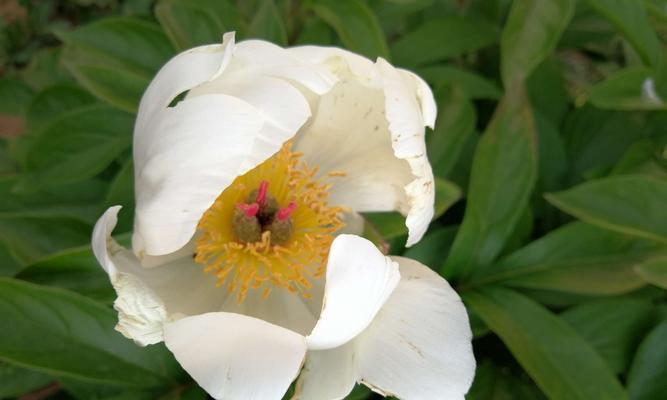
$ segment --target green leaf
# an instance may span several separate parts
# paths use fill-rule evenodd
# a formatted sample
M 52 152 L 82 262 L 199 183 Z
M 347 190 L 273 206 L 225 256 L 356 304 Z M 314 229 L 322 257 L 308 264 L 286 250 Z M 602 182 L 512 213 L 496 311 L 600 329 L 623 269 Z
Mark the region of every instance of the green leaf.
M 519 219 L 516 224 L 512 233 L 508 238 L 504 247 L 501 253 L 501 255 L 511 252 L 523 246 L 531 237 L 534 227 L 534 215 L 530 203 L 524 207 L 524 209 Z
M 176 48 L 180 50 L 188 49 L 196 46 L 221 42 L 223 33 L 227 31 L 238 31 L 240 27 L 240 16 L 236 8 L 228 0 L 160 0 L 155 7 L 155 15 Z
M 2 77 L 4 78 L 0 78 L 0 114 L 3 114 L 15 116 L 23 116 L 26 112 L 29 104 L 33 96 L 33 92 L 31 88 L 20 80 Z
M 639 110 L 667 110 L 667 104 L 658 97 L 652 85 L 653 73 L 649 68 L 637 66 L 626 68 L 615 73 L 602 82 L 597 84 L 591 89 L 590 98 L 591 103 L 597 107 L 604 109 Z
M 564 62 L 556 56 L 552 54 L 539 64 L 535 70 L 531 73 L 526 82 L 526 87 L 531 104 L 536 114 L 542 114 L 554 123 L 559 125 L 565 115 L 570 108 L 570 98 L 564 74 Z
M 384 212 L 380 213 L 364 213 L 364 218 L 373 225 L 376 230 L 387 240 L 395 238 L 408 233 L 407 227 L 405 225 L 405 217 L 396 212 Z M 461 190 L 454 184 L 446 180 L 439 178 L 435 178 L 435 195 L 434 218 L 435 220 L 461 198 Z
M 79 247 L 67 249 L 48 256 L 39 260 L 23 269 L 15 278 L 38 284 L 67 289 L 109 305 L 117 297 L 110 283 L 108 275 L 100 266 L 89 245 Z M 124 235 L 115 239 L 129 242 L 129 235 Z
M 650 333 L 642 342 L 635 355 L 628 377 L 627 386 L 631 400 L 653 400 L 662 398 L 667 390 L 667 320 L 656 327 Z
M 402 256 L 416 260 L 428 266 L 432 269 L 436 270 L 442 265 L 442 260 L 446 257 L 453 242 L 458 228 L 458 226 L 451 226 L 447 227 L 439 227 L 434 229 L 430 229 L 428 233 L 423 237 L 421 241 L 406 250 Z
M 4 240 L 0 240 L 0 276 L 7 276 L 12 277 L 24 267 L 12 254 L 10 250 Z
M 261 3 L 248 29 L 248 37 L 267 40 L 282 46 L 286 46 L 288 40 L 286 27 L 273 0 L 261 0 Z
M 357 384 L 349 395 L 345 397 L 345 400 L 363 400 L 368 398 L 372 395 L 372 391 L 365 386 L 360 384 Z
M 652 326 L 657 313 L 650 301 L 625 298 L 618 298 L 589 303 L 571 308 L 559 315 L 575 330 L 601 355 L 615 374 L 619 374 L 627 370 L 637 347 L 642 338 Z
M 575 183 L 597 171 L 605 171 L 611 168 L 633 143 L 642 137 L 646 124 L 645 118 L 641 113 L 636 113 L 602 110 L 589 106 L 584 106 L 568 115 L 561 130 L 565 136 L 570 160 L 569 177 L 570 185 Z
M 133 226 L 134 212 L 134 172 L 132 159 L 128 159 L 123 166 L 118 172 L 112 181 L 106 196 L 104 203 L 104 208 L 119 205 L 123 206 L 123 211 L 119 215 L 115 231 L 120 233 L 131 231 Z
M 535 119 L 538 137 L 539 153 L 539 185 L 542 190 L 556 190 L 561 189 L 567 169 L 567 158 L 565 146 L 556 125 L 554 124 L 541 113 L 535 113 Z
M 27 116 L 29 128 L 36 129 L 54 120 L 64 113 L 75 109 L 85 107 L 95 103 L 95 98 L 79 86 L 71 85 L 56 85 L 48 88 L 40 92 L 34 97 L 29 106 Z
M 474 268 L 489 264 L 500 253 L 518 221 L 531 194 L 537 177 L 537 155 L 535 129 L 531 110 L 524 98 L 518 99 L 506 98 L 499 106 L 493 118 L 478 144 L 473 161 L 465 214 L 458 234 L 443 269 L 443 273 L 449 278 L 469 275 Z
M 80 108 L 87 107 L 97 103 L 96 99 L 82 88 L 74 85 L 56 85 L 43 90 L 35 95 L 29 105 L 26 117 L 28 129 L 26 133 L 18 137 L 14 144 L 12 150 L 16 158 L 25 166 L 27 155 L 31 147 L 40 135 L 40 131 L 49 123 L 59 118 L 64 114 Z
M 641 139 L 631 145 L 616 164 L 609 175 L 620 175 L 635 174 L 650 175 L 663 178 L 667 178 L 667 158 L 663 157 L 663 146 L 657 140 L 651 139 Z
M 435 94 L 438 101 L 438 117 L 434 131 L 427 138 L 427 151 L 434 173 L 438 176 L 446 178 L 456 164 L 468 137 L 474 133 L 476 121 L 476 114 L 475 109 L 462 90 L 456 87 L 445 86 Z
M 498 30 L 495 26 L 481 19 L 474 19 L 455 16 L 449 16 L 427 20 L 415 30 L 409 33 L 400 39 L 392 46 L 391 51 L 394 62 L 399 66 L 415 67 L 465 54 L 493 44 L 498 40 Z
M 463 293 L 464 302 L 496 333 L 509 349 L 520 364 L 550 399 L 622 399 L 626 398 L 623 388 L 598 354 L 569 326 L 545 308 L 526 297 L 509 290 L 497 288 L 490 288 L 483 290 Z
M 63 114 L 44 128 L 33 142 L 26 156 L 26 167 L 29 173 L 24 176 L 19 187 L 23 190 L 35 190 L 44 185 L 76 182 L 91 178 L 101 172 L 124 151 L 128 150 L 131 144 L 134 118 L 131 114 L 105 106 L 92 106 Z
M 41 388 L 52 382 L 53 378 L 47 375 L 41 373 L 20 368 L 0 361 L 0 382 L 3 382 L 0 386 L 0 398 L 13 398 Z
M 648 260 L 645 262 L 636 266 L 635 269 L 639 276 L 641 276 L 646 282 L 664 289 L 667 289 L 667 256 L 664 256 Z
M 55 85 L 69 84 L 74 82 L 74 80 L 61 63 L 62 51 L 62 47 L 44 47 L 32 54 L 30 61 L 27 66 L 20 71 L 20 78 L 36 90 L 42 90 Z
M 295 43 L 297 45 L 335 45 L 335 33 L 328 24 L 321 19 L 315 16 L 309 16 L 304 19 L 301 29 Z
M 633 268 L 637 263 L 652 257 L 660 249 L 657 245 L 634 237 L 613 232 L 579 222 L 575 222 L 555 230 L 504 258 L 494 265 L 474 276 L 471 284 L 476 286 L 497 282 L 514 287 L 548 290 L 579 294 L 604 295 L 625 293 L 644 286 L 645 282 L 635 273 Z
M 11 191 L 18 179 L 12 178 L 0 178 L 0 195 L 4 199 L 0 207 L 0 217 L 70 218 L 92 224 L 99 216 L 99 203 L 106 189 L 106 185 L 102 181 L 94 180 L 71 184 L 43 187 L 34 192 L 24 193 Z
M 667 202 L 667 181 L 648 176 L 636 175 L 616 176 L 584 183 L 565 191 L 545 195 L 548 201 L 560 209 L 586 222 L 600 226 L 604 228 L 667 242 L 667 214 L 664 209 Z
M 514 0 L 508 20 L 503 30 L 501 40 L 501 74 L 505 88 L 510 88 L 518 82 L 526 79 L 532 72 L 554 49 L 562 33 L 573 15 L 575 4 L 575 0 Z
M 63 56 L 63 62 L 79 83 L 97 97 L 114 106 L 130 112 L 135 112 L 142 94 L 157 71 L 175 52 L 166 35 L 158 25 L 148 21 L 129 17 L 115 17 L 102 19 L 69 32 L 58 34 L 65 45 Z
M 27 265 L 45 256 L 66 248 L 74 247 L 89 243 L 90 239 L 91 225 L 69 218 L 16 217 L 9 216 L 0 218 L 0 242 L 4 243 L 14 258 L 22 264 Z
M 384 34 L 381 29 L 376 16 L 366 4 L 359 0 L 348 0 L 344 1 L 332 0 L 319 0 L 310 4 L 310 8 L 334 29 L 345 46 L 349 49 L 372 59 L 379 57 L 388 58 L 389 53 Z
M 0 317 L 4 323 L 0 326 L 0 359 L 58 376 L 69 377 L 92 382 L 123 386 L 146 387 L 161 385 L 168 382 L 166 362 L 169 356 L 164 347 L 153 346 L 146 348 L 140 348 L 113 330 L 117 318 L 115 312 L 84 297 L 64 290 L 48 288 L 7 278 L 0 278 Z
M 517 376 L 513 374 L 506 368 L 496 366 L 487 359 L 485 359 L 479 364 L 475 373 L 475 379 L 471 388 L 465 398 L 468 400 L 534 400 L 546 399 L 543 393 L 524 375 Z
M 431 86 L 437 88 L 444 85 L 458 86 L 468 99 L 488 99 L 497 100 L 502 96 L 502 92 L 498 86 L 493 82 L 482 76 L 468 70 L 460 69 L 452 66 L 439 65 L 417 68 L 416 73 L 432 85 Z
M 652 28 L 641 2 L 639 1 L 615 0 L 587 0 L 588 4 L 603 16 L 609 20 L 627 39 L 639 54 L 644 62 L 648 65 L 655 67 L 660 66 L 660 43 L 655 31 Z

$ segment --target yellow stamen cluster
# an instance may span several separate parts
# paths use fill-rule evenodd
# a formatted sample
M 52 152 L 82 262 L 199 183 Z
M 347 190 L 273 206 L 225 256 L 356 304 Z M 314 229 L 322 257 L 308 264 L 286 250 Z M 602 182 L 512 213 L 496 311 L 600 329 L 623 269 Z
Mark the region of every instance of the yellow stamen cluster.
M 291 144 L 287 143 L 275 155 L 247 173 L 239 177 L 219 195 L 215 202 L 204 214 L 198 225 L 199 236 L 196 249 L 195 261 L 204 265 L 204 272 L 216 274 L 218 287 L 226 284 L 230 293 L 236 293 L 238 302 L 242 302 L 249 289 L 262 289 L 263 297 L 268 297 L 273 286 L 285 288 L 291 293 L 300 294 L 306 298 L 310 297 L 311 280 L 324 276 L 329 249 L 335 233 L 344 225 L 339 217 L 344 208 L 327 206 L 327 201 L 331 185 L 321 183 L 314 179 L 318 167 L 310 167 L 301 158 L 302 154 L 291 151 Z M 250 193 L 259 187 L 263 180 L 268 182 L 270 195 L 274 197 L 281 208 L 294 201 L 297 205 L 290 216 L 293 226 L 291 237 L 281 244 L 272 243 L 270 230 L 264 231 L 257 242 L 244 242 L 235 236 L 232 227 L 236 206 L 247 201 Z M 344 173 L 336 172 L 333 176 L 344 176 Z

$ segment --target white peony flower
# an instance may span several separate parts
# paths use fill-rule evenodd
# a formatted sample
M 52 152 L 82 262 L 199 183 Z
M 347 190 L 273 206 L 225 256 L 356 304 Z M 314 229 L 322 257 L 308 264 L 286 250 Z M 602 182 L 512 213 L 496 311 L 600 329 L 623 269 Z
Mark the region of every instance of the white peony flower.
M 407 216 L 408 246 L 421 239 L 433 215 L 434 191 L 433 175 L 425 153 L 424 126 L 434 125 L 436 109 L 430 89 L 419 77 L 379 59 L 376 63 L 342 49 L 309 46 L 286 49 L 255 39 L 235 44 L 233 34 L 227 33 L 221 45 L 202 46 L 177 55 L 160 70 L 142 98 L 135 128 L 134 145 L 136 208 L 132 251 L 122 248 L 111 237 L 120 207 L 112 207 L 99 219 L 93 234 L 93 249 L 119 296 L 114 304 L 119 314 L 118 331 L 143 346 L 164 341 L 186 371 L 215 399 L 280 399 L 300 372 L 295 398 L 323 400 L 344 398 L 358 381 L 378 392 L 406 399 L 462 399 L 470 386 L 475 369 L 469 323 L 464 306 L 446 281 L 423 265 L 409 259 L 384 256 L 371 242 L 358 236 L 362 226 L 358 212 L 397 210 Z

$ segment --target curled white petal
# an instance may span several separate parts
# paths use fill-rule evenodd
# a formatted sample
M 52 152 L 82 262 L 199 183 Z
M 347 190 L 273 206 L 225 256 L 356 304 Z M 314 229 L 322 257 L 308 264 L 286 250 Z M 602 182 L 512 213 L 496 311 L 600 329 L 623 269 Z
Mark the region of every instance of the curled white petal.
M 117 222 L 117 216 L 120 206 L 109 208 L 98 221 L 93 231 L 92 242 L 93 251 L 98 261 L 109 276 L 112 284 L 118 295 L 113 307 L 118 311 L 119 320 L 116 329 L 125 336 L 144 346 L 162 341 L 162 325 L 167 319 L 167 313 L 164 305 L 160 298 L 139 279 L 126 271 L 129 269 L 127 263 L 131 260 L 133 255 L 117 244 L 111 237 L 111 233 Z M 136 266 L 140 268 L 137 261 Z
M 402 282 L 364 335 L 359 347 L 361 380 L 371 387 L 403 399 L 463 399 L 474 379 L 475 363 L 471 342 L 472 335 L 466 310 L 458 295 L 445 280 L 426 267 L 413 260 L 397 257 L 392 258 L 400 263 L 403 278 Z
M 380 393 L 394 396 L 400 399 L 464 399 L 474 377 L 475 363 L 471 342 L 472 336 L 466 311 L 459 297 L 446 281 L 429 269 L 415 261 L 399 257 L 392 258 L 400 264 L 401 282 L 367 329 L 353 340 L 338 348 L 310 351 L 297 387 L 296 398 L 303 400 L 328 400 L 339 399 L 347 394 L 355 382 L 363 383 Z M 321 393 L 316 392 L 318 387 L 324 388 Z
M 141 133 L 158 111 L 168 106 L 171 101 L 178 95 L 214 78 L 222 73 L 228 64 L 234 51 L 235 45 L 233 31 L 224 35 L 222 44 L 200 46 L 178 54 L 162 67 L 153 80 L 142 97 L 139 108 L 135 130 L 135 140 L 142 140 Z
M 381 58 L 375 63 L 362 57 L 340 49 L 306 46 L 288 50 L 305 61 L 325 66 L 338 76 L 339 80 L 330 91 L 318 99 L 317 108 L 308 130 L 297 136 L 297 148 L 304 153 L 306 158 L 320 167 L 322 171 L 341 170 L 347 174 L 346 178 L 334 182 L 330 201 L 346 205 L 357 211 L 384 211 L 397 210 L 407 216 L 406 223 L 409 231 L 408 246 L 418 242 L 425 232 L 433 216 L 435 193 L 432 171 L 426 155 L 424 126 L 433 126 L 437 112 L 432 93 L 423 80 L 409 72 L 396 69 Z
M 324 293 L 324 303 L 320 318 L 307 339 L 309 349 L 323 349 L 337 347 L 352 339 L 366 328 L 392 292 L 400 279 L 397 264 L 386 257 L 368 240 L 354 235 L 339 235 L 332 244 L 328 260 Z

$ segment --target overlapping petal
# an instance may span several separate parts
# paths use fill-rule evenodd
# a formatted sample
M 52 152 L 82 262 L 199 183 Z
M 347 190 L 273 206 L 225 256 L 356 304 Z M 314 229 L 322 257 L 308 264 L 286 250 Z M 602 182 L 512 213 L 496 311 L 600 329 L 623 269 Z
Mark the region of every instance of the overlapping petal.
M 339 170 L 347 173 L 346 179 L 337 182 L 332 191 L 332 199 L 343 202 L 357 211 L 382 211 L 397 210 L 407 216 L 406 222 L 409 232 L 407 246 L 419 242 L 432 218 L 435 193 L 432 171 L 426 155 L 424 126 L 433 127 L 437 111 L 431 90 L 421 79 L 410 72 L 396 69 L 383 59 L 378 59 L 376 63 L 345 50 L 312 46 L 288 49 L 292 53 L 310 63 L 327 66 L 340 79 L 333 89 L 319 99 L 314 120 L 306 133 L 298 137 L 298 147 L 312 162 L 321 166 L 322 171 Z
M 392 258 L 400 263 L 401 281 L 388 300 L 367 329 L 351 342 L 338 348 L 310 352 L 298 386 L 301 390 L 295 398 L 325 400 L 343 398 L 358 380 L 376 391 L 405 400 L 414 399 L 463 399 L 471 384 L 474 376 L 475 364 L 471 343 L 472 336 L 466 311 L 460 299 L 446 281 L 426 267 L 413 260 L 397 257 Z M 335 388 L 326 382 L 336 382 Z M 319 392 L 317 387 L 322 387 L 325 391 Z
M 420 240 L 433 217 L 434 181 L 425 151 L 424 126 L 433 126 L 437 112 L 430 89 L 416 74 L 395 68 L 381 58 L 374 62 L 345 50 L 310 46 L 286 49 L 255 39 L 235 44 L 233 34 L 226 34 L 222 45 L 204 46 L 179 54 L 161 69 L 142 99 L 135 130 L 136 213 L 132 252 L 121 247 L 111 237 L 119 207 L 112 207 L 98 221 L 93 236 L 94 251 L 118 292 L 119 331 L 143 345 L 164 341 L 182 365 L 213 398 L 280 399 L 309 353 L 296 396 L 306 399 L 341 399 L 360 381 L 377 391 L 405 399 L 463 398 L 471 383 L 474 367 L 467 316 L 458 296 L 441 277 L 412 260 L 385 257 L 371 242 L 356 235 L 363 229 L 358 212 L 397 210 L 407 216 L 408 246 Z M 319 178 L 332 180 L 329 203 L 350 208 L 347 217 L 353 223 L 332 242 L 325 280 L 314 282 L 313 299 L 306 300 L 285 291 L 275 291 L 265 300 L 258 290 L 250 291 L 241 304 L 193 261 L 193 236 L 202 214 L 234 179 L 272 156 L 291 138 L 307 162 L 319 166 Z M 180 102 L 174 99 L 187 91 Z
M 215 286 L 215 279 L 202 273 L 201 267 L 193 262 L 191 255 L 181 258 L 172 260 L 159 269 L 143 268 L 134 253 L 120 246 L 111 236 L 120 207 L 109 208 L 98 221 L 94 229 L 92 241 L 94 253 L 98 261 L 109 275 L 112 284 L 117 293 L 117 299 L 113 305 L 120 315 L 116 329 L 126 336 L 141 345 L 155 344 L 163 340 L 163 324 L 177 314 L 187 315 L 214 309 L 220 306 L 226 298 L 226 292 L 218 290 Z M 191 293 L 198 293 L 193 297 Z
M 382 254 L 370 241 L 355 235 L 339 235 L 332 244 L 327 265 L 326 284 L 324 291 L 324 304 L 319 320 L 307 339 L 309 349 L 323 349 L 337 347 L 352 339 L 367 327 L 397 285 L 400 279 L 398 265 Z
M 304 337 L 291 331 L 252 317 L 231 313 L 216 312 L 189 317 L 165 325 L 165 344 L 183 367 L 194 378 L 197 383 L 216 399 L 280 400 L 298 374 L 306 352 L 306 345 Z
M 114 305 L 119 314 L 119 320 L 116 329 L 142 346 L 163 341 L 163 327 L 166 322 L 185 316 L 190 316 L 210 312 L 223 311 L 248 315 L 294 331 L 299 334 L 306 335 L 312 330 L 319 314 L 319 303 L 313 305 L 304 303 L 304 299 L 285 291 L 274 291 L 268 299 L 263 298 L 261 292 L 250 292 L 245 301 L 241 303 L 224 288 L 217 287 L 215 276 L 204 273 L 202 266 L 194 262 L 192 253 L 184 253 L 182 257 L 170 259 L 158 268 L 145 268 L 133 252 L 121 246 L 110 236 L 116 224 L 119 207 L 110 207 L 98 221 L 93 232 L 93 247 L 96 258 L 108 274 L 117 294 L 117 299 Z

